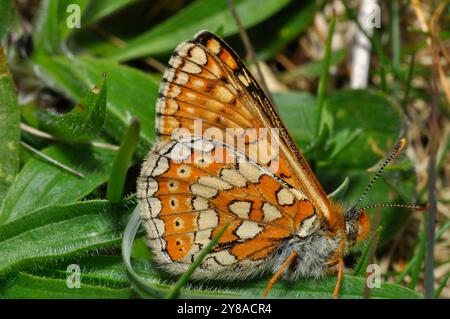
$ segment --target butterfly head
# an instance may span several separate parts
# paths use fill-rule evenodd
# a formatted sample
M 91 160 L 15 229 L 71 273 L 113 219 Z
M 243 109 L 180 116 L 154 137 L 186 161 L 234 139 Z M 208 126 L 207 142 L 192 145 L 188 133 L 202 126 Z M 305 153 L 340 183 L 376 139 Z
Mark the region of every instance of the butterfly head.
M 346 212 L 344 216 L 345 218 L 345 232 L 347 247 L 351 247 L 357 243 L 365 239 L 369 233 L 371 228 L 370 218 L 364 209 L 358 209 L 352 208 Z

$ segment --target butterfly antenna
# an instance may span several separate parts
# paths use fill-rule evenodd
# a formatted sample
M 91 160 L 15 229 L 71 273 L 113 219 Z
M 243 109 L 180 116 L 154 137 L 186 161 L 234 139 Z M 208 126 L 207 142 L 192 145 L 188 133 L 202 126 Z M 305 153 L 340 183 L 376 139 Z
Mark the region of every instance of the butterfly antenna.
M 412 205 L 414 204 L 371 204 L 359 209 L 360 211 L 363 210 L 374 208 L 403 208 L 419 210 L 425 210 L 428 208 L 428 204 Z
M 368 192 L 371 188 L 377 179 L 378 179 L 382 172 L 389 163 L 393 161 L 404 148 L 406 144 L 406 140 L 405 138 L 401 138 L 400 140 L 393 150 L 389 156 L 382 164 L 369 183 L 360 197 L 353 207 L 352 211 L 353 210 L 357 210 L 357 208 L 366 196 Z

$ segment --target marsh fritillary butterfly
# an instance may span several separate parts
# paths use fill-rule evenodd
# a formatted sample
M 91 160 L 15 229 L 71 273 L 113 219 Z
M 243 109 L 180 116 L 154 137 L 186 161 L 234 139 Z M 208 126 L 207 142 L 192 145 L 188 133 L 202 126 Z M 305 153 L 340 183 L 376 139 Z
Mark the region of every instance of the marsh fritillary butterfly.
M 161 85 L 157 102 L 156 128 L 158 139 L 143 165 L 138 182 L 139 205 L 149 244 L 157 264 L 178 275 L 187 269 L 202 250 L 226 223 L 230 224 L 216 246 L 207 256 L 194 274 L 194 278 L 208 278 L 232 280 L 249 278 L 267 272 L 275 273 L 265 293 L 279 276 L 293 280 L 300 277 L 320 277 L 333 265 L 338 265 L 338 279 L 334 295 L 337 296 L 342 276 L 342 258 L 346 249 L 365 237 L 370 229 L 369 220 L 363 209 L 355 207 L 345 213 L 340 204 L 330 201 L 281 120 L 278 113 L 236 53 L 222 40 L 211 32 L 201 31 L 192 40 L 181 43 L 172 55 Z M 391 160 L 404 144 L 404 140 L 391 156 Z M 263 129 L 275 130 L 268 134 Z

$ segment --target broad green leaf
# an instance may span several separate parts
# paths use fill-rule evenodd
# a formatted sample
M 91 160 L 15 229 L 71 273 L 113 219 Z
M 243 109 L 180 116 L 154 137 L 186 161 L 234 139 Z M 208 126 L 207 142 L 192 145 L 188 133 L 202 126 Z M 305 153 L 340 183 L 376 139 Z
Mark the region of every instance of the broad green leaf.
M 308 93 L 292 91 L 280 93 L 274 93 L 273 96 L 281 117 L 293 137 L 303 152 L 306 153 L 310 147 L 315 141 L 315 129 L 317 114 L 316 98 Z M 331 115 L 324 109 L 323 120 L 328 126 L 332 127 L 333 117 L 332 119 Z
M 12 11 L 12 0 L 0 0 L 0 21 L 2 21 L 2 23 L 0 23 L 0 45 L 2 44 L 6 36 L 8 30 L 11 11 Z
M 19 170 L 19 152 L 20 130 L 20 115 L 15 87 L 7 63 L 7 59 L 0 45 L 0 130 L 1 134 L 0 143 L 0 204 L 5 194 L 10 186 L 13 182 L 15 177 Z
M 176 46 L 183 41 L 191 38 L 199 31 L 205 29 L 214 31 L 223 26 L 223 31 L 224 37 L 238 33 L 238 29 L 232 17 L 226 1 L 206 0 L 198 0 L 193 3 L 162 23 L 133 39 L 128 41 L 126 47 L 109 50 L 105 50 L 100 53 L 111 59 L 121 61 L 133 59 L 149 55 L 159 55 L 168 53 L 173 51 Z M 257 24 L 279 11 L 288 4 L 290 0 L 265 0 L 263 6 L 259 0 L 238 0 L 234 1 L 236 9 L 240 17 L 244 27 L 248 28 Z
M 58 206 L 51 206 L 40 209 L 28 215 L 7 223 L 0 226 L 0 275 L 20 269 L 44 264 L 51 261 L 84 254 L 90 251 L 95 251 L 101 248 L 119 246 L 122 233 L 133 206 L 130 201 L 114 204 L 105 200 L 94 200 Z
M 376 163 L 381 158 L 386 155 L 399 136 L 402 126 L 403 116 L 399 107 L 392 102 L 388 97 L 380 93 L 364 90 L 342 90 L 334 93 L 327 99 L 327 110 L 334 115 L 334 132 L 348 129 L 351 131 L 360 129 L 361 133 L 344 154 L 336 157 L 333 161 L 333 168 L 350 169 L 367 169 Z
M 119 288 L 126 287 L 128 282 L 126 271 L 121 258 L 117 256 L 92 256 L 64 262 L 59 266 L 52 269 L 43 270 L 36 273 L 61 279 L 66 278 L 66 266 L 72 263 L 78 264 L 81 269 L 81 282 L 88 285 L 101 286 L 113 288 Z M 270 278 L 238 282 L 209 281 L 206 285 L 201 281 L 190 281 L 188 287 L 181 289 L 180 298 L 261 298 Z M 336 281 L 336 276 L 328 276 L 320 280 L 311 279 L 307 280 L 301 279 L 296 282 L 282 281 L 277 282 L 271 291 L 268 297 L 277 298 L 332 298 L 332 294 Z M 164 291 L 169 291 L 175 283 L 176 278 L 164 276 L 149 263 L 143 260 L 135 260 L 133 264 L 134 270 L 144 279 Z M 371 298 L 423 298 L 420 294 L 396 284 L 382 283 L 380 288 L 371 289 Z M 361 298 L 364 290 L 365 278 L 345 274 L 340 298 Z
M 282 119 L 285 123 L 289 131 L 302 149 L 306 148 L 313 140 L 315 136 L 315 126 L 317 113 L 316 106 L 316 98 L 308 93 L 298 92 L 284 92 L 282 93 L 274 93 L 273 97 L 280 113 Z
M 104 80 L 100 88 L 94 87 L 89 92 L 78 104 L 75 108 L 68 113 L 63 115 L 59 115 L 49 111 L 45 110 L 39 113 L 38 112 L 42 128 L 47 132 L 48 132 L 59 138 L 70 141 L 86 141 L 94 137 L 99 134 L 103 127 L 105 119 L 105 113 L 107 97 L 107 92 L 106 81 Z
M 39 158 L 34 158 L 29 160 L 22 169 L 9 190 L 6 196 L 0 211 L 0 224 L 13 220 L 28 214 L 32 211 L 45 206 L 69 203 L 80 199 L 87 195 L 108 179 L 114 156 L 114 152 L 108 150 L 91 147 L 76 145 L 67 145 L 63 146 L 56 146 L 50 147 L 43 151 L 47 155 L 56 160 L 70 167 L 75 169 L 84 175 L 84 179 L 75 176 Z
M 111 299 L 119 299 L 132 298 L 134 294 L 130 288 L 114 289 L 106 287 L 89 285 L 81 283 L 80 288 L 69 288 L 66 280 L 41 277 L 36 276 L 21 272 L 19 272 L 17 276 L 9 282 L 3 290 L 0 290 L 0 298 L 9 299 L 98 299 L 102 298 Z
M 129 279 L 127 274 L 121 257 L 116 255 L 92 255 L 90 256 L 80 256 L 67 259 L 63 259 L 55 262 L 45 268 L 40 268 L 30 271 L 36 275 L 50 277 L 58 279 L 63 279 L 67 277 L 67 269 L 69 265 L 75 264 L 79 266 L 81 271 L 81 282 L 85 284 L 115 288 L 122 288 L 130 286 Z M 136 272 L 144 278 L 150 280 L 153 278 L 155 271 L 151 264 L 144 260 L 140 259 L 133 261 L 133 266 Z
M 36 55 L 34 60 L 41 71 L 53 81 L 56 88 L 62 90 L 72 98 L 79 101 L 88 89 L 100 81 L 103 73 L 108 74 L 108 97 L 105 122 L 105 130 L 116 141 L 120 142 L 127 128 L 129 119 L 136 116 L 141 122 L 141 132 L 137 152 L 138 156 L 143 157 L 148 151 L 154 137 L 154 123 L 155 105 L 159 86 L 159 82 L 139 71 L 113 62 L 106 62 L 98 59 L 84 58 L 50 57 L 42 55 Z

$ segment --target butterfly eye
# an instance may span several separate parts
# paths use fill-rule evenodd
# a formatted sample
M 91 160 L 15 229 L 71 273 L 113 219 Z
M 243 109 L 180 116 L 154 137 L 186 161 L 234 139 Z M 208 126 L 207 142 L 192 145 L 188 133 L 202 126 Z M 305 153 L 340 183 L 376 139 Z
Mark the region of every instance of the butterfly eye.
M 346 238 L 348 246 L 352 246 L 356 243 L 362 240 L 367 236 L 370 231 L 371 226 L 369 218 L 367 214 L 364 210 L 360 209 L 358 210 L 351 210 L 346 213 L 345 226 Z
M 357 242 L 364 240 L 366 238 L 370 231 L 371 227 L 370 219 L 368 215 L 365 211 L 362 211 L 359 217 L 359 224 L 358 231 L 356 239 Z

